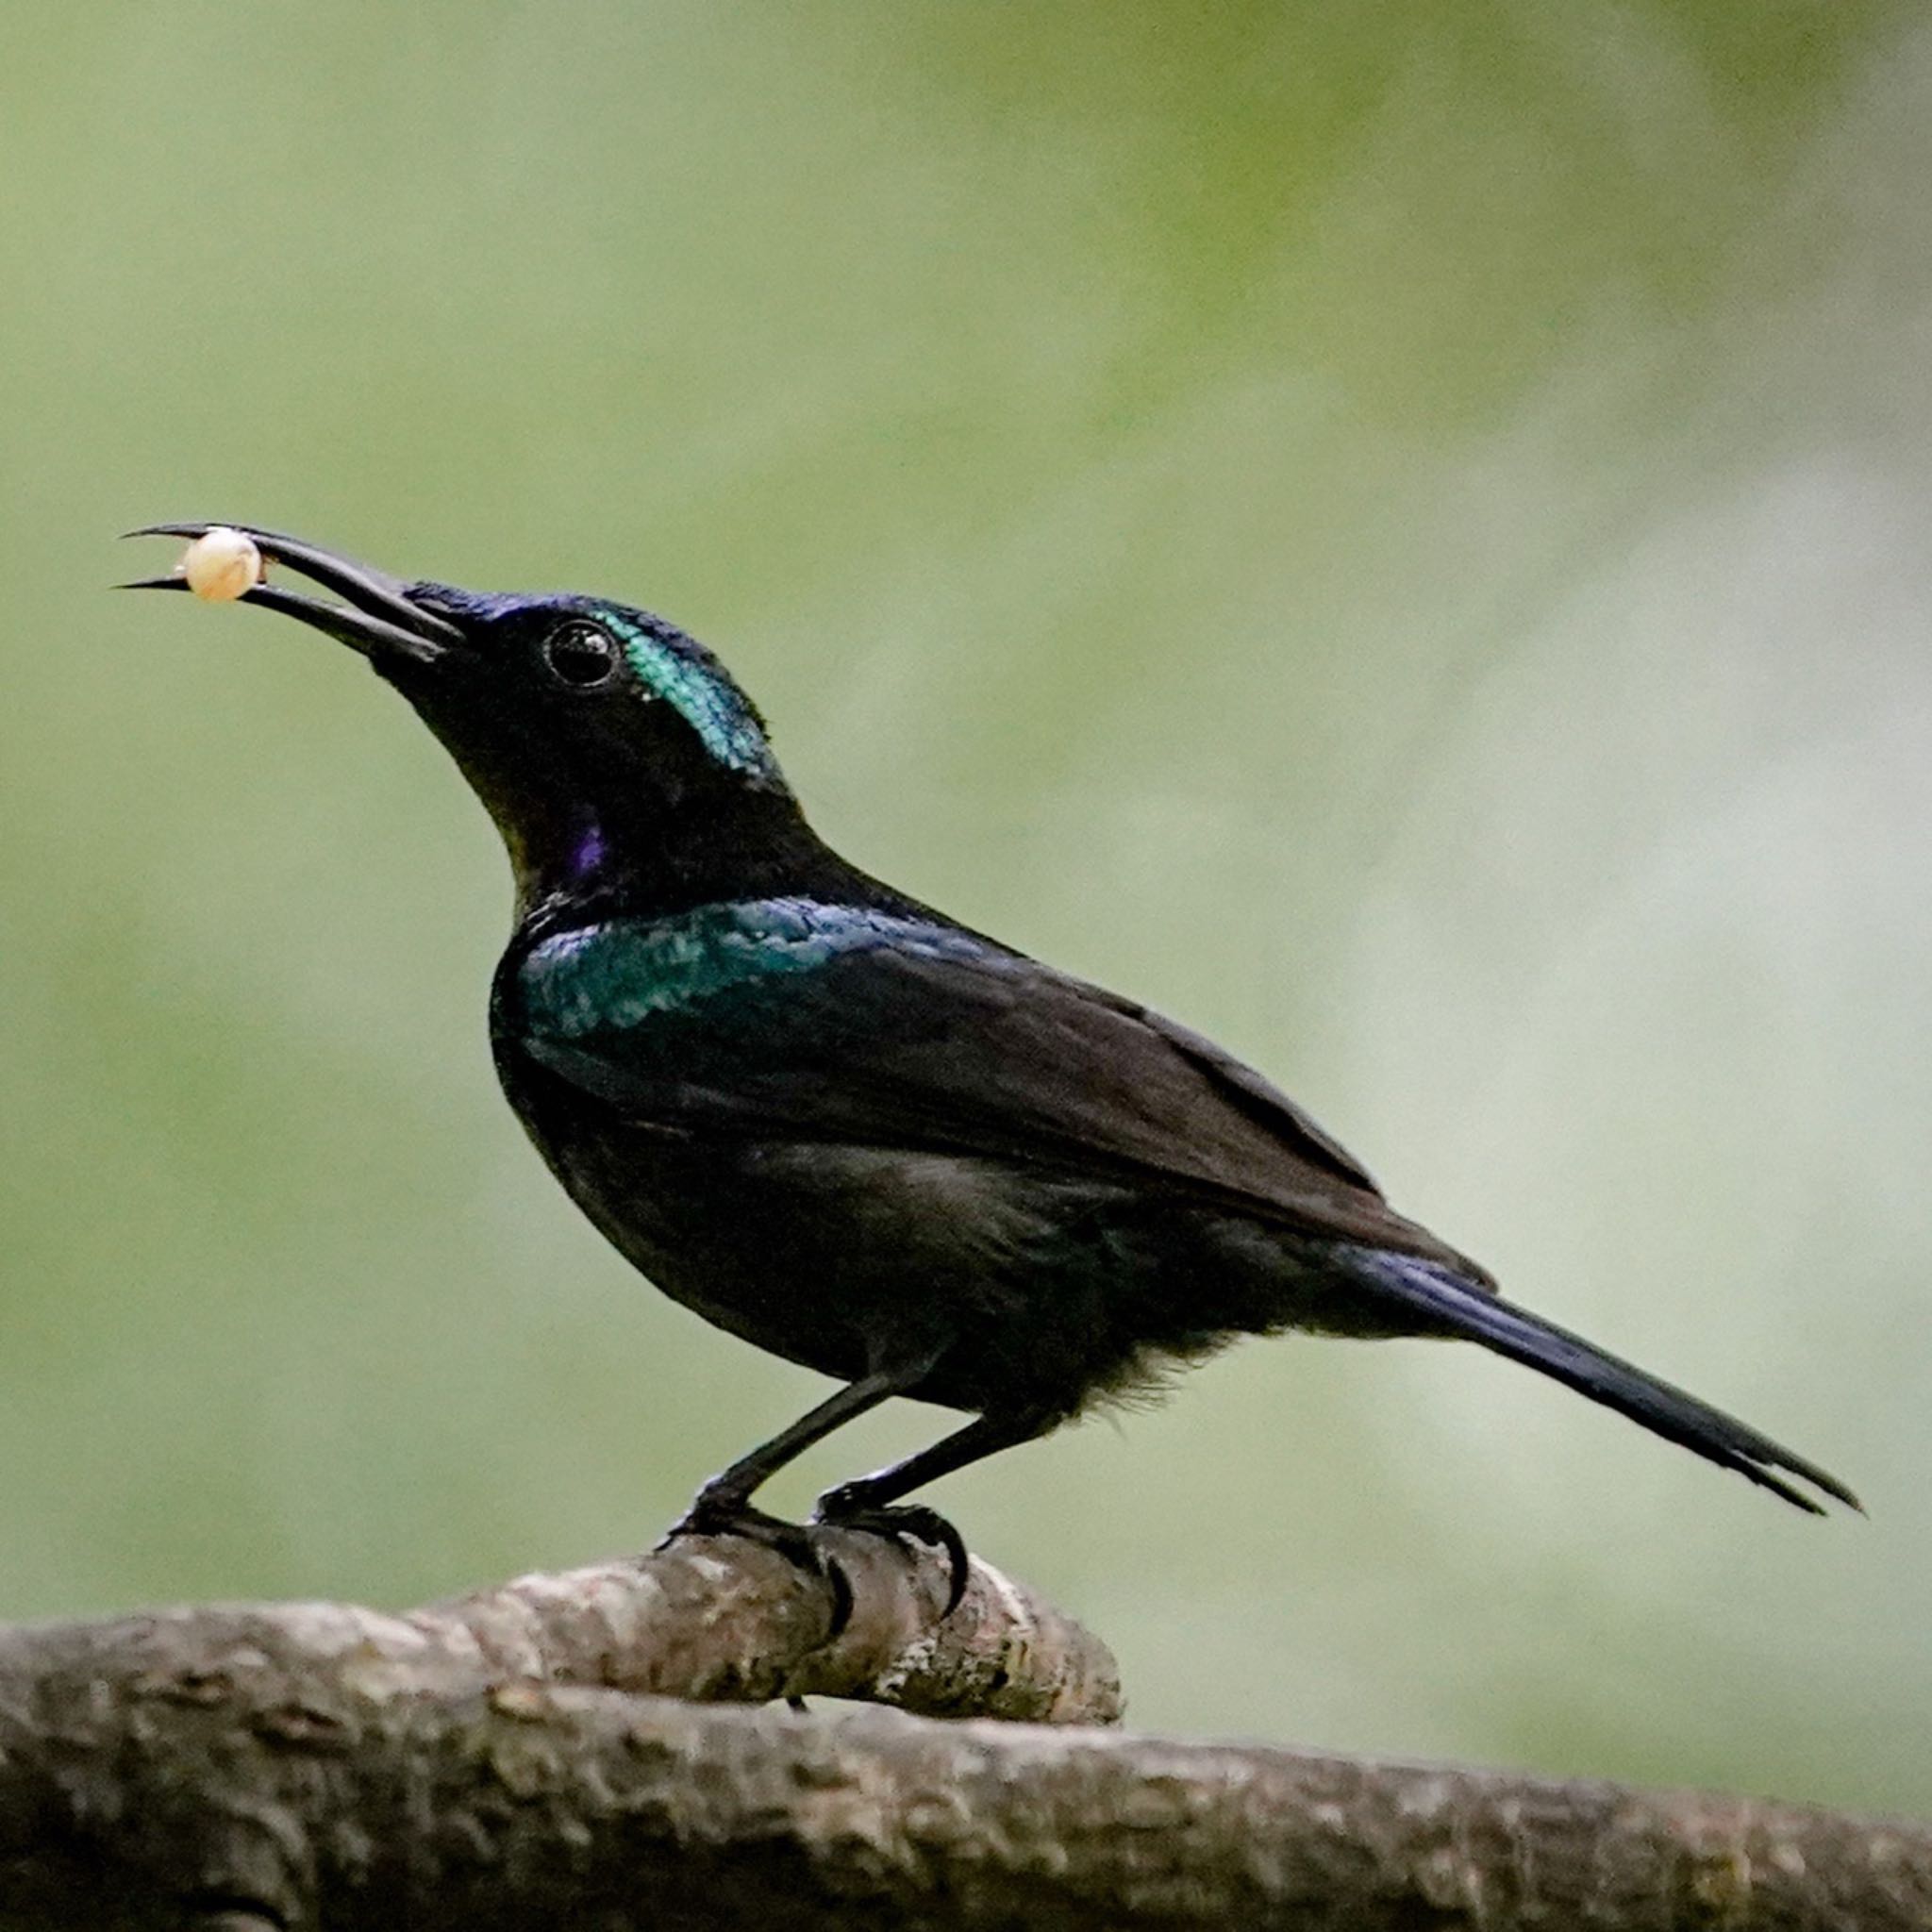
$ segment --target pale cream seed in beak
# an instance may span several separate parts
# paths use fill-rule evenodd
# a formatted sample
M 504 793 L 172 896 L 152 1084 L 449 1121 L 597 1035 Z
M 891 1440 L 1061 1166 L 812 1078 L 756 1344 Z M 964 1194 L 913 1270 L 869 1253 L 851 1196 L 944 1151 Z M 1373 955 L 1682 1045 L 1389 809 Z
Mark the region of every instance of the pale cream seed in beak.
M 257 543 L 241 531 L 225 526 L 213 526 L 189 545 L 178 568 L 193 595 L 206 601 L 234 601 L 265 578 L 263 560 Z

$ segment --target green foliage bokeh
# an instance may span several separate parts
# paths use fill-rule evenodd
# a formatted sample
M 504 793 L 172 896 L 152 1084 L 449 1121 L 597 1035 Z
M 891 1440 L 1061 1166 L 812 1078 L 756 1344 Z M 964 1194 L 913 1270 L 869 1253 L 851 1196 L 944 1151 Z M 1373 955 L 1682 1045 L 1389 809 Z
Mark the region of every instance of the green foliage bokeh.
M 662 1301 L 603 1248 L 545 1176 L 491 1087 L 481 1008 L 508 898 L 490 827 L 408 711 L 320 638 L 254 614 L 108 594 L 165 554 L 107 540 L 153 518 L 227 515 L 476 587 L 585 587 L 659 608 L 719 647 L 760 700 L 815 818 L 854 857 L 978 924 L 1179 1013 L 1279 1076 L 1421 1217 L 1493 1265 L 1515 1295 L 1743 1414 L 1860 1488 L 1874 1520 L 1812 1524 L 1524 1374 L 1450 1347 L 1254 1344 L 1189 1378 L 1165 1410 L 1062 1433 L 936 1491 L 978 1548 L 1087 1617 L 1118 1646 L 1140 1724 L 1759 1790 L 1903 1810 L 1932 1804 L 1927 1453 L 1932 520 L 1932 25 L 1907 7 L 1058 5 L 103 6 L 88 2 L 15 23 L 0 87 L 5 681 L 1 716 L 0 1615 L 53 1616 L 208 1595 L 325 1594 L 397 1604 L 643 1542 L 714 1469 L 823 1390 Z M 907 1408 L 839 1437 L 774 1494 L 789 1506 L 945 1424 Z

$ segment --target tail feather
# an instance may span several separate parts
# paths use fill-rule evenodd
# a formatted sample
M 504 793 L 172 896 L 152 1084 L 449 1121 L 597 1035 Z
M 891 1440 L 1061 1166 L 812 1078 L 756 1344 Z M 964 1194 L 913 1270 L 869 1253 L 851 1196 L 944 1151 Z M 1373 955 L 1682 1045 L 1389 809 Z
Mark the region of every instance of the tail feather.
M 1500 1355 L 1527 1365 L 1694 1453 L 1735 1472 L 1810 1514 L 1825 1514 L 1819 1502 L 1771 1472 L 1785 1472 L 1863 1514 L 1857 1496 L 1836 1478 L 1746 1424 L 1595 1346 L 1572 1332 L 1460 1280 L 1433 1263 L 1386 1252 L 1368 1257 L 1370 1271 L 1380 1287 L 1427 1319 L 1427 1327 L 1478 1342 Z

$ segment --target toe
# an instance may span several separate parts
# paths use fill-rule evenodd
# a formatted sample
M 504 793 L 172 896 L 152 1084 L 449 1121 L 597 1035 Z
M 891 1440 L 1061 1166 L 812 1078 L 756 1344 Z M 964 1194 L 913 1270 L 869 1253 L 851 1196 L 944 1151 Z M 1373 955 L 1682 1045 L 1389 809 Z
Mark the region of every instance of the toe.
M 962 1599 L 970 1574 L 970 1558 L 964 1540 L 955 1525 L 937 1511 L 922 1504 L 866 1507 L 858 1484 L 826 1492 L 814 1508 L 814 1522 L 834 1524 L 842 1528 L 860 1530 L 896 1541 L 919 1541 L 944 1552 L 949 1569 L 948 1595 L 942 1615 L 949 1615 Z

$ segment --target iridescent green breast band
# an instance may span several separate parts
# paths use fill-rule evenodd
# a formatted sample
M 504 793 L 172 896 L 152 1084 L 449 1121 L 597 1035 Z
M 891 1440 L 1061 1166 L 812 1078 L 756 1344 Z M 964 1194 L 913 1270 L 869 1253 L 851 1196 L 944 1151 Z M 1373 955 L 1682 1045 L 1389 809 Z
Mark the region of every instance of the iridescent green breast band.
M 668 920 L 618 920 L 557 936 L 534 949 L 521 969 L 520 983 L 529 1026 L 557 1040 L 624 1029 L 753 984 L 817 969 L 844 955 L 888 946 L 945 954 L 982 955 L 983 944 L 946 926 L 875 911 L 793 898 L 708 905 Z
M 776 776 L 776 768 L 768 741 L 749 704 L 723 674 L 657 636 L 620 610 L 600 606 L 596 616 L 619 641 L 633 671 L 647 690 L 674 707 L 691 725 L 714 758 L 732 768 L 759 776 Z

